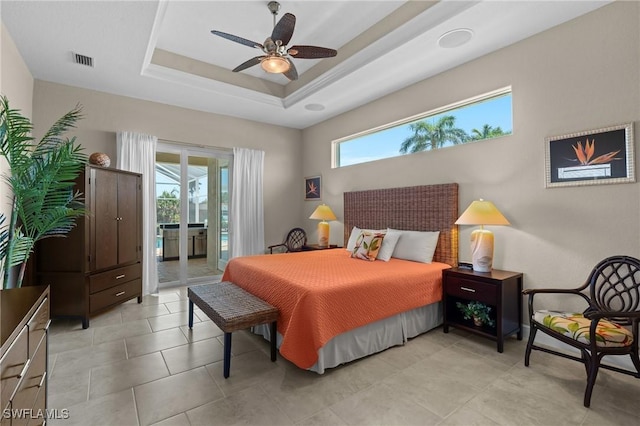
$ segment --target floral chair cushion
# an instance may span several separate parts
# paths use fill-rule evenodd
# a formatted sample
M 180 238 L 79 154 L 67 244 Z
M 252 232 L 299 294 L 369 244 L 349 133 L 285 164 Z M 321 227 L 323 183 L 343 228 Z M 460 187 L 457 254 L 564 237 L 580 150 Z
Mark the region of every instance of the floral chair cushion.
M 573 339 L 585 344 L 589 344 L 589 329 L 592 321 L 584 317 L 582 313 L 575 313 L 545 310 L 541 310 L 534 313 L 534 320 L 539 323 L 565 336 Z M 630 346 L 633 342 L 633 336 L 631 332 L 625 328 L 619 325 L 601 318 L 596 329 L 596 334 L 597 346 L 604 347 L 623 347 Z

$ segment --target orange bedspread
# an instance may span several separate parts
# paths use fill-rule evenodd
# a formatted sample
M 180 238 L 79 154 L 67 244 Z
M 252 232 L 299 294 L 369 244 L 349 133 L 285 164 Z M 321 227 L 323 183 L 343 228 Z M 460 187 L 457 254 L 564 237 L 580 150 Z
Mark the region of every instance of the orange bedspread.
M 317 361 L 317 351 L 335 336 L 363 325 L 441 300 L 442 290 L 441 271 L 450 266 L 442 263 L 425 264 L 392 258 L 389 262 L 379 261 L 370 262 L 352 258 L 345 249 L 327 250 L 271 255 L 262 255 L 232 258 L 228 263 L 222 279 L 234 283 L 271 304 L 279 309 L 278 330 L 283 338 L 280 348 L 280 354 L 302 368 L 311 368 Z

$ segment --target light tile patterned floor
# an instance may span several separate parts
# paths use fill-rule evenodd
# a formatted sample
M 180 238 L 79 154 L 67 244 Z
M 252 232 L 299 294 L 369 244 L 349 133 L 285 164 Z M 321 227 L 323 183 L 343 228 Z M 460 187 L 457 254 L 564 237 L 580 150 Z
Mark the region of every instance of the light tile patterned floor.
M 524 342 L 508 339 L 503 355 L 496 352 L 494 342 L 454 330 L 446 335 L 439 328 L 411 340 L 407 344 L 328 371 L 322 375 L 300 370 L 279 356 L 277 363 L 270 362 L 268 342 L 245 331 L 234 333 L 231 377 L 225 380 L 222 375 L 223 333 L 197 309 L 193 331 L 187 327 L 187 303 L 185 287 L 162 290 L 159 296 L 146 296 L 141 304 L 131 301 L 91 319 L 91 328 L 81 330 L 80 321 L 53 320 L 50 338 L 49 409 L 69 409 L 70 419 L 47 422 L 53 425 L 373 425 L 634 425 L 640 424 L 640 380 L 602 370 L 596 384 L 590 410 L 581 406 L 586 379 L 583 365 L 537 351 L 532 354 L 531 367 L 523 367 Z

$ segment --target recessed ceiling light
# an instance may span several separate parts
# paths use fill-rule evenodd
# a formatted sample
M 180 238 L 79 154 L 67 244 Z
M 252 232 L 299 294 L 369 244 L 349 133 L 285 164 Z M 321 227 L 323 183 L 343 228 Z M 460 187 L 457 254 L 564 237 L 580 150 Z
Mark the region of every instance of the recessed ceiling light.
M 309 110 L 310 111 L 321 111 L 325 109 L 325 106 L 321 104 L 313 103 L 311 104 L 309 104 L 305 105 L 305 109 Z
M 471 40 L 474 34 L 472 30 L 467 28 L 462 28 L 458 29 L 452 30 L 442 34 L 438 40 L 439 46 L 443 48 L 455 48 L 461 46 Z

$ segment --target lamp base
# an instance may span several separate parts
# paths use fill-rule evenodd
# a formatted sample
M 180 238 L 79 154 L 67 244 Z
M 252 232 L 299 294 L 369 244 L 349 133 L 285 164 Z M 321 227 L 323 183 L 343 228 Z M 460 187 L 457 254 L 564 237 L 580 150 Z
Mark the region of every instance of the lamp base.
M 329 223 L 325 221 L 322 221 L 318 223 L 318 246 L 321 247 L 328 247 L 329 245 L 330 227 Z
M 473 230 L 471 234 L 471 249 L 473 270 L 480 272 L 490 272 L 492 268 L 492 264 L 494 244 L 494 237 L 491 231 L 483 229 Z

